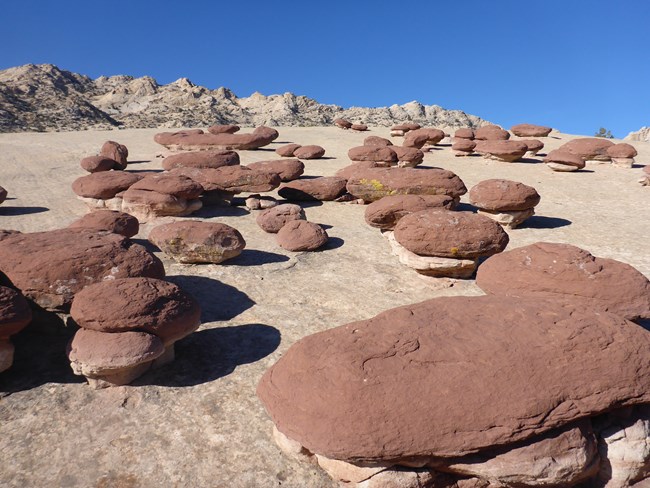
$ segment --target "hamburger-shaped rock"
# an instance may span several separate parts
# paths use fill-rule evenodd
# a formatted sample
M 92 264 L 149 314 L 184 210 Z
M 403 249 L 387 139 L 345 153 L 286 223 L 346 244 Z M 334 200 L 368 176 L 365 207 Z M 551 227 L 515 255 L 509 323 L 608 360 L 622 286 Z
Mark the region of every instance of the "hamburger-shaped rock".
M 348 152 L 348 157 L 351 161 L 356 162 L 370 161 L 387 163 L 386 165 L 396 164 L 398 160 L 397 154 L 393 149 L 393 147 L 373 145 L 364 145 L 351 148 Z
M 517 248 L 489 258 L 481 266 L 477 274 L 476 284 L 488 294 L 518 297 L 533 297 L 568 298 L 574 301 L 580 301 L 583 307 L 615 313 L 629 320 L 650 319 L 650 282 L 644 275 L 628 264 L 611 259 L 595 257 L 587 251 L 572 245 L 546 242 L 541 242 Z
M 308 336 L 295 343 L 263 376 L 256 390 L 275 427 L 274 439 L 288 455 L 318 463 L 334 479 L 356 487 L 438 486 L 465 487 L 602 486 L 597 479 L 618 480 L 617 487 L 643 486 L 649 454 L 644 443 L 650 398 L 650 333 L 617 315 L 551 299 L 484 296 L 480 297 L 444 297 L 388 310 L 370 319 L 351 323 Z
M 95 388 L 100 388 L 128 384 L 152 367 L 174 361 L 174 343 L 195 331 L 200 325 L 200 308 L 197 302 L 176 285 L 162 280 L 146 278 L 128 278 L 104 282 L 86 287 L 75 296 L 70 313 L 75 322 L 81 327 L 69 345 L 68 356 L 75 374 L 86 376 L 90 385 Z
M 393 137 L 399 137 L 403 136 L 410 131 L 419 129 L 421 128 L 420 124 L 409 122 L 402 124 L 398 124 L 390 128 L 390 135 Z
M 526 138 L 547 137 L 553 129 L 550 127 L 542 126 L 531 124 L 524 123 L 512 126 L 510 130 L 515 136 Z
M 580 156 L 565 150 L 557 149 L 549 152 L 543 161 L 548 167 L 554 171 L 563 172 L 574 172 L 585 167 L 585 160 Z
M 587 162 L 597 164 L 603 164 L 611 161 L 611 157 L 607 152 L 610 147 L 614 146 L 613 142 L 604 138 L 594 137 L 592 138 L 579 138 L 568 142 L 561 146 L 558 150 L 568 152 L 578 156 Z
M 320 225 L 300 219 L 289 220 L 277 233 L 276 241 L 283 249 L 294 252 L 309 251 L 315 251 L 327 243 L 328 239 L 327 233 Z
M 607 148 L 607 154 L 610 156 L 613 166 L 623 168 L 631 168 L 635 162 L 635 158 L 638 154 L 636 150 L 632 145 L 625 143 L 619 143 Z
M 240 160 L 239 156 L 235 151 L 221 150 L 212 150 L 210 151 L 192 151 L 179 153 L 168 156 L 163 160 L 162 165 L 164 170 L 169 171 L 178 167 L 203 168 L 216 168 L 224 166 L 240 165 Z
M 536 139 L 521 139 L 517 141 L 524 143 L 527 147 L 527 151 L 526 156 L 536 156 L 539 151 L 544 148 L 544 143 Z
M 275 140 L 279 137 L 279 132 L 275 129 L 265 126 L 261 126 L 254 129 L 253 134 L 256 135 L 260 135 L 266 139 L 269 143 Z
M 469 278 L 477 268 L 479 258 L 493 255 L 504 250 L 509 240 L 507 233 L 493 220 L 484 216 L 468 212 L 454 212 L 444 209 L 428 209 L 406 215 L 400 219 L 394 229 L 393 238 L 389 238 L 393 251 L 403 264 L 412 267 L 421 274 L 437 277 Z M 416 257 L 421 257 L 425 260 L 416 261 Z
M 139 222 L 135 216 L 123 212 L 101 209 L 89 213 L 71 223 L 67 228 L 77 228 L 100 231 L 105 231 L 121 235 L 128 238 L 135 236 L 139 231 Z
M 444 208 L 450 210 L 455 209 L 456 203 L 453 198 L 447 195 L 389 195 L 373 202 L 366 207 L 365 216 L 365 220 L 370 226 L 378 228 L 382 230 L 392 230 L 400 219 L 405 216 L 412 213 L 432 208 Z
M 534 215 L 534 208 L 539 202 L 541 197 L 533 187 L 515 181 L 500 179 L 491 179 L 482 181 L 470 189 L 469 196 L 470 203 L 479 209 L 478 213 L 494 220 L 504 227 L 514 229 L 528 218 Z
M 241 254 L 246 244 L 244 239 L 237 229 L 223 223 L 196 221 L 179 221 L 153 227 L 147 239 L 161 249 L 164 253 L 180 263 L 205 263 L 218 264 Z
M 107 209 L 120 211 L 122 207 L 122 195 L 125 190 L 143 178 L 143 175 L 120 171 L 109 171 L 107 172 L 98 172 L 78 178 L 72 183 L 72 189 L 79 199 L 85 203 L 91 210 L 96 209 Z
M 507 140 L 479 140 L 477 142 L 474 151 L 482 155 L 484 159 L 491 159 L 506 162 L 513 162 L 522 158 L 528 151 L 528 146 L 524 142 Z
M 10 337 L 24 329 L 30 322 L 32 318 L 32 313 L 27 301 L 18 291 L 4 286 L 0 286 L 0 373 L 10 368 L 13 363 L 14 353 L 15 349 Z
M 457 140 L 459 139 L 474 140 L 475 136 L 473 130 L 469 128 L 463 128 L 456 130 L 454 134 L 454 139 Z
M 470 156 L 474 154 L 474 150 L 477 144 L 474 140 L 467 138 L 456 138 L 453 142 L 451 148 L 453 152 L 454 156 L 459 157 Z
M 433 146 L 442 141 L 445 137 L 444 131 L 433 128 L 422 128 L 410 131 L 404 136 L 404 140 L 402 146 L 407 147 L 411 147 L 421 149 L 426 145 Z
M 185 176 L 168 173 L 147 176 L 128 188 L 123 194 L 122 211 L 126 212 L 137 217 L 139 221 L 144 222 L 163 216 L 187 216 L 200 209 L 203 204 L 199 198 L 205 189 L 197 182 Z
M 486 125 L 474 130 L 474 138 L 477 140 L 488 140 L 492 141 L 501 140 L 506 140 L 510 139 L 510 133 L 498 126 L 494 125 Z

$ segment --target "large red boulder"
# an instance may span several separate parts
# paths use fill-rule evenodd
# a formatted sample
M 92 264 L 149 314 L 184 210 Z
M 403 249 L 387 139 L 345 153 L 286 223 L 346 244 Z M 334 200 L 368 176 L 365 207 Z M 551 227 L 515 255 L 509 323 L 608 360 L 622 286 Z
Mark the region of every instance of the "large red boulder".
M 542 126 L 531 124 L 524 123 L 512 126 L 510 130 L 513 134 L 519 137 L 547 137 L 553 129 L 550 127 Z
M 507 140 L 510 138 L 510 134 L 506 131 L 500 127 L 495 125 L 487 125 L 474 130 L 474 138 L 478 140 Z
M 171 155 L 163 159 L 162 165 L 163 169 L 168 171 L 174 168 L 179 167 L 210 168 L 216 168 L 224 166 L 240 165 L 240 160 L 239 156 L 235 151 L 219 150 L 214 151 L 198 151 L 184 152 Z
M 342 195 L 345 191 L 347 183 L 345 179 L 338 177 L 316 177 L 318 178 L 300 179 L 285 183 L 279 188 L 278 193 L 280 196 L 288 200 L 301 201 L 329 201 L 334 200 Z
M 393 229 L 399 220 L 403 217 L 412 213 L 432 208 L 445 208 L 450 210 L 455 207 L 455 202 L 453 198 L 447 195 L 389 195 L 371 203 L 366 207 L 365 216 L 366 222 L 371 226 L 379 228 L 384 230 Z
M 283 182 L 295 180 L 303 174 L 305 166 L 299 159 L 280 159 L 278 160 L 268 160 L 249 163 L 246 167 L 252 170 L 270 173 L 276 173 Z
M 608 161 L 612 158 L 607 152 L 610 147 L 614 146 L 613 142 L 604 138 L 594 137 L 592 138 L 579 138 L 568 142 L 558 148 L 559 151 L 568 152 L 578 156 L 585 160 Z

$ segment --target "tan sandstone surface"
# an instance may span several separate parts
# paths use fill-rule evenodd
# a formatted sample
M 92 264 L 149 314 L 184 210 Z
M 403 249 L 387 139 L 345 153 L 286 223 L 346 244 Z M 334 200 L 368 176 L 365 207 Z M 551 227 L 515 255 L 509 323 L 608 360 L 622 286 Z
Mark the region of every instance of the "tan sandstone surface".
M 288 253 L 254 222 L 258 212 L 243 207 L 206 207 L 188 218 L 228 224 L 240 231 L 248 244 L 240 256 L 218 265 L 183 265 L 156 251 L 165 264 L 168 277 L 201 303 L 203 323 L 199 331 L 176 343 L 176 361 L 144 375 L 132 385 L 95 391 L 73 374 L 65 356 L 65 345 L 71 333 L 40 329 L 15 335 L 16 359 L 13 367 L 0 375 L 0 486 L 130 487 L 185 486 L 208 487 L 335 487 L 335 483 L 318 468 L 285 457 L 272 440 L 272 424 L 254 392 L 263 373 L 300 337 L 353 321 L 367 319 L 387 309 L 442 295 L 483 295 L 472 280 L 425 279 L 399 262 L 381 232 L 365 224 L 363 205 L 326 202 L 304 204 L 307 220 L 326 225 L 331 241 L 318 253 Z M 536 188 L 542 198 L 533 216 L 517 229 L 509 231 L 509 249 L 540 241 L 565 242 L 587 249 L 596 256 L 622 260 L 650 277 L 650 220 L 646 211 L 650 204 L 650 189 L 638 184 L 642 165 L 650 163 L 650 142 L 635 142 L 637 167 L 630 169 L 588 164 L 585 170 L 571 173 L 553 172 L 542 163 L 543 154 L 576 137 L 555 132 L 544 139 L 545 149 L 533 159 L 512 163 L 485 160 L 479 156 L 455 158 L 446 141 L 425 154 L 423 166 L 437 166 L 456 172 L 468 188 L 485 179 L 500 178 L 518 181 Z M 88 211 L 69 186 L 85 172 L 78 166 L 81 158 L 95 154 L 105 140 L 115 140 L 129 147 L 129 171 L 161 171 L 162 159 L 154 156 L 164 149 L 152 140 L 158 129 L 133 129 L 116 131 L 0 134 L 0 185 L 8 190 L 8 198 L 0 208 L 0 228 L 30 232 L 65 227 Z M 279 127 L 280 138 L 260 150 L 239 152 L 242 164 L 278 158 L 274 149 L 288 143 L 317 144 L 327 149 L 325 159 L 305 161 L 305 176 L 329 176 L 350 163 L 346 153 L 370 134 L 389 138 L 390 129 L 371 127 L 369 132 L 344 131 L 335 127 Z M 135 241 L 142 243 L 154 225 L 184 219 L 162 218 L 142 225 Z M 469 210 L 467 194 L 462 197 L 459 210 Z

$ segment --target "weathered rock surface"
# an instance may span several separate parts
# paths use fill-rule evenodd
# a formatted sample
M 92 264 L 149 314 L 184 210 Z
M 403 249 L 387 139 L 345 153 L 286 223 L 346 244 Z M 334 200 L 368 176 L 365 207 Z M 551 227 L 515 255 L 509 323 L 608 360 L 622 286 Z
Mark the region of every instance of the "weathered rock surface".
M 569 298 L 575 301 L 581 301 L 589 307 L 618 314 L 628 319 L 650 318 L 650 282 L 645 276 L 629 265 L 615 260 L 595 257 L 587 251 L 568 244 L 542 242 L 517 248 L 490 258 L 483 263 L 478 270 L 476 284 L 488 294 L 505 295 L 519 297 L 546 297 Z
M 262 133 L 236 134 L 224 133 L 217 134 L 207 133 L 203 133 L 199 134 L 193 133 L 182 132 L 177 134 L 163 133 L 155 140 L 170 150 L 183 150 L 187 151 L 202 150 L 245 150 L 256 149 L 268 145 L 271 141 L 268 134 Z
M 550 133 L 552 131 L 551 127 L 542 126 L 531 124 L 524 123 L 512 126 L 510 130 L 513 134 L 519 137 L 547 137 Z
M 300 219 L 298 220 L 289 220 L 278 232 L 276 238 L 277 242 L 283 249 L 294 252 L 305 251 L 314 251 L 322 247 L 328 240 L 328 236 L 326 232 L 320 225 Z
M 396 153 L 392 147 L 381 146 L 363 145 L 364 146 L 353 147 L 348 152 L 348 156 L 351 161 L 366 161 L 379 162 L 396 163 L 398 159 Z
M 177 168 L 171 171 L 172 174 L 183 175 L 188 177 L 201 184 L 207 192 L 218 191 L 235 193 L 248 192 L 265 192 L 270 191 L 278 187 L 281 182 L 280 177 L 277 173 L 250 169 L 244 166 L 226 166 L 218 168 L 205 168 L 201 169 L 187 168 Z
M 580 156 L 563 149 L 555 149 L 557 150 L 550 151 L 544 159 L 544 163 L 554 171 L 567 172 L 576 171 L 585 167 L 585 160 Z
M 382 229 L 393 229 L 399 220 L 406 215 L 419 211 L 431 208 L 443 208 L 451 210 L 455 207 L 455 202 L 453 198 L 447 195 L 390 195 L 375 201 L 366 207 L 365 216 L 365 220 L 370 225 Z
M 279 155 L 283 157 L 293 157 L 294 155 L 295 150 L 303 146 L 299 145 L 301 144 L 290 143 L 277 148 L 275 152 Z
M 208 127 L 207 131 L 213 134 L 228 133 L 237 133 L 240 129 L 239 125 L 228 124 L 224 125 L 213 125 Z
M 592 137 L 594 138 L 579 138 L 570 141 L 561 146 L 558 150 L 569 152 L 578 156 L 584 160 L 607 161 L 611 159 L 607 152 L 610 147 L 615 145 L 612 141 L 604 138 Z
M 365 146 L 393 146 L 392 142 L 389 140 L 385 138 L 377 136 L 369 136 L 364 139 L 363 144 Z
M 528 150 L 528 146 L 524 143 L 519 141 L 503 140 L 479 140 L 476 145 L 474 150 L 485 158 L 488 159 L 493 159 L 506 162 L 513 162 L 522 158 Z
M 301 201 L 329 201 L 334 200 L 339 197 L 345 192 L 347 181 L 343 178 L 335 177 L 320 177 L 308 179 L 300 179 L 285 183 L 279 188 L 278 193 L 280 196 L 288 200 Z
M 103 200 L 111 199 L 143 178 L 143 175 L 125 172 L 109 171 L 111 172 L 101 172 L 77 178 L 72 184 L 73 191 L 80 197 Z
M 499 140 L 508 140 L 510 136 L 509 132 L 496 125 L 486 125 L 474 130 L 474 138 L 477 140 L 488 140 L 492 141 Z
M 272 233 L 277 233 L 289 220 L 305 220 L 306 218 L 303 209 L 299 205 L 291 204 L 282 204 L 262 211 L 256 218 L 256 222 L 265 232 Z
M 470 189 L 469 198 L 471 204 L 481 209 L 495 211 L 509 211 L 524 210 L 535 207 L 539 203 L 541 198 L 537 191 L 532 187 L 516 181 L 500 179 L 490 179 L 482 181 Z
M 240 160 L 239 156 L 235 151 L 220 150 L 215 151 L 196 151 L 184 152 L 168 156 L 162 160 L 162 165 L 163 169 L 168 171 L 178 167 L 207 168 L 216 168 L 224 166 L 240 165 Z
M 455 153 L 456 156 L 464 156 L 471 155 L 474 151 L 477 144 L 474 140 L 468 139 L 459 138 L 454 141 L 452 145 L 452 149 Z
M 165 253 L 180 263 L 208 263 L 217 264 L 237 256 L 242 252 L 246 244 L 244 239 L 237 229 L 223 223 L 196 221 L 180 221 L 154 227 L 147 238 Z
M 298 148 L 293 152 L 293 156 L 300 159 L 306 159 L 306 160 L 322 158 L 325 154 L 325 150 L 323 147 L 316 145 L 306 145 Z
M 100 151 L 100 155 L 115 161 L 114 167 L 119 170 L 123 170 L 127 168 L 128 149 L 123 145 L 114 141 L 106 141 L 102 146 Z
M 83 229 L 62 229 L 44 232 L 14 234 L 0 241 L 0 268 L 12 283 L 26 296 L 45 309 L 66 312 L 75 294 L 90 284 L 122 278 L 138 276 L 161 278 L 165 276 L 164 268 L 161 261 L 142 247 L 117 234 L 96 232 Z
M 383 312 L 376 317 L 314 334 L 298 341 L 265 374 L 258 386 L 258 394 L 279 431 L 314 453 L 349 462 L 426 462 L 432 458 L 459 456 L 532 438 L 587 416 L 593 416 L 613 408 L 645 403 L 650 400 L 650 363 L 647 358 L 650 336 L 644 329 L 611 313 L 575 309 L 572 305 L 545 300 L 487 296 L 440 298 Z
M 124 212 L 109 210 L 103 210 L 99 209 L 89 213 L 71 223 L 67 228 L 78 228 L 101 231 L 105 231 L 118 234 L 128 238 L 135 236 L 139 231 L 139 223 L 136 217 Z
M 299 159 L 281 159 L 277 160 L 272 160 L 260 161 L 249 163 L 246 167 L 252 170 L 268 173 L 277 173 L 281 181 L 285 182 L 294 180 L 300 177 L 304 172 L 305 165 Z

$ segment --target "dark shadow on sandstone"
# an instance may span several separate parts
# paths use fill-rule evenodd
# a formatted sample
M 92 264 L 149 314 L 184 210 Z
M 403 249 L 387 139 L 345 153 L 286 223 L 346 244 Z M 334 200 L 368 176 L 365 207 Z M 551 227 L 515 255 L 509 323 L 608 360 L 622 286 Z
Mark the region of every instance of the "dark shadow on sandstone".
M 166 277 L 167 280 L 179 286 L 198 301 L 202 309 L 201 319 L 203 323 L 209 322 L 230 320 L 251 307 L 256 303 L 245 294 L 234 287 L 215 279 L 201 276 L 189 275 L 175 275 Z
M 129 165 L 134 164 L 150 163 L 152 161 L 150 160 L 139 160 L 131 161 L 129 160 L 127 164 Z
M 0 205 L 0 216 L 12 216 L 25 215 L 45 212 L 50 210 L 49 208 L 37 206 L 31 207 L 28 206 L 26 207 L 8 206 Z
M 478 209 L 476 207 L 468 203 L 466 203 L 460 202 L 462 203 L 458 203 L 454 210 L 455 211 L 471 212 L 475 213 Z
M 337 249 L 343 246 L 345 242 L 342 238 L 336 237 L 329 237 L 328 240 L 325 245 L 318 249 L 317 252 L 321 252 L 326 251 Z
M 176 357 L 174 361 L 158 369 L 149 372 L 142 377 L 134 381 L 132 385 L 155 385 L 171 387 L 189 387 L 213 381 L 232 373 L 238 366 L 256 362 L 274 352 L 280 344 L 281 338 L 280 331 L 274 327 L 262 324 L 247 324 L 238 326 L 216 328 L 201 330 L 190 335 L 175 344 Z
M 567 226 L 573 224 L 570 220 L 554 217 L 550 217 L 538 215 L 534 215 L 522 223 L 518 228 L 548 229 L 552 229 Z
M 234 258 L 228 260 L 222 263 L 221 266 L 227 266 L 231 265 L 238 266 L 251 266 L 284 262 L 289 261 L 289 257 L 281 254 L 251 249 L 244 249 L 240 255 Z
M 205 205 L 200 209 L 187 217 L 190 219 L 194 217 L 195 218 L 230 217 L 238 217 L 250 214 L 250 212 L 242 206 L 236 205 L 233 201 L 233 205 L 229 206 L 221 205 Z

